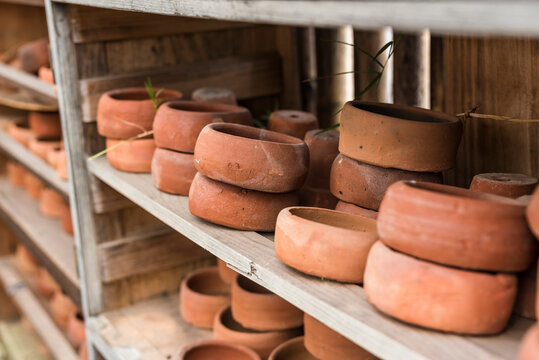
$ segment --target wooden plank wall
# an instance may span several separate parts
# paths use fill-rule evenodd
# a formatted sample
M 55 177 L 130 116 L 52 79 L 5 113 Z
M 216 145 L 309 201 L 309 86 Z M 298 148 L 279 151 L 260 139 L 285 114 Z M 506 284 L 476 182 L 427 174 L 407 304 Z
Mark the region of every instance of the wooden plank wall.
M 20 5 L 0 2 L 0 23 L 2 27 L 2 31 L 0 31 L 0 54 L 11 48 L 24 42 L 34 40 L 42 37 L 47 36 L 47 27 L 45 13 L 43 7 Z

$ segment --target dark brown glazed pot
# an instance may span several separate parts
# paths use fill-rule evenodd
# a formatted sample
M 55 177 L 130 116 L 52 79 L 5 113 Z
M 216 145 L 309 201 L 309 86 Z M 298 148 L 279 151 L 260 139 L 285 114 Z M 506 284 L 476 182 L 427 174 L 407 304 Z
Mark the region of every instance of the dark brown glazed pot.
M 305 346 L 304 341 L 304 337 L 300 336 L 289 340 L 281 344 L 272 351 L 268 359 L 269 360 L 317 360 L 313 355 L 309 353 Z
M 369 218 L 373 219 L 377 219 L 378 213 L 377 211 L 366 209 L 356 205 L 345 202 L 341 200 L 339 200 L 335 208 L 335 210 L 351 214 L 358 215 Z
M 331 193 L 328 189 L 317 188 L 313 188 L 308 186 L 304 186 L 298 191 L 299 195 L 299 203 L 301 206 L 318 207 L 323 208 L 332 209 L 337 205 L 338 199 L 334 196 Z
M 35 137 L 34 136 L 27 123 L 11 122 L 8 127 L 8 132 L 11 137 L 18 142 L 26 147 L 28 147 L 31 139 Z
M 424 172 L 439 172 L 455 167 L 456 153 L 461 138 L 462 128 L 461 122 L 454 116 L 439 112 L 414 107 L 372 102 L 356 101 L 350 101 L 345 104 L 340 118 L 340 138 L 339 149 L 342 154 L 362 162 L 382 167 Z
M 48 50 L 48 38 L 44 37 L 44 38 L 39 39 L 26 43 L 18 48 L 17 53 L 17 57 L 23 70 L 30 73 L 36 73 L 41 66 L 49 66 L 50 64 Z
M 329 189 L 331 167 L 335 158 L 339 153 L 338 149 L 339 137 L 339 131 L 335 130 L 330 130 L 319 134 L 320 129 L 307 131 L 304 140 L 309 149 L 309 170 L 306 185 L 315 188 Z
M 27 172 L 26 171 L 24 167 L 16 163 L 12 162 L 8 162 L 6 166 L 7 174 L 11 184 L 18 187 L 23 187 L 24 185 L 24 180 Z
M 229 285 L 231 285 L 234 279 L 237 274 L 238 273 L 227 266 L 226 262 L 220 259 L 217 259 L 218 263 L 218 267 L 219 275 L 222 281 Z
M 314 114 L 297 110 L 277 110 L 270 114 L 267 126 L 268 130 L 279 132 L 302 139 L 304 138 L 307 131 L 319 128 L 318 127 L 318 120 Z
M 61 145 L 60 141 L 54 140 L 41 140 L 34 138 L 32 138 L 29 143 L 29 149 L 36 155 L 46 162 L 47 160 L 47 156 L 50 150 L 60 147 Z
M 401 181 L 390 186 L 383 200 L 378 217 L 378 231 L 380 239 L 387 245 L 401 252 L 438 263 L 469 269 L 492 271 L 522 271 L 528 268 L 537 257 L 537 244 L 527 226 L 525 218 L 525 206 L 513 199 L 445 185 L 421 182 Z
M 331 171 L 330 189 L 332 194 L 341 200 L 350 203 L 372 210 L 378 210 L 381 202 L 388 187 L 394 183 L 401 180 L 414 180 L 438 183 L 442 183 L 442 173 L 417 172 L 407 171 L 396 169 L 384 168 L 363 163 L 348 157 L 340 153 L 335 159 Z
M 537 323 L 530 327 L 527 331 L 521 343 L 520 349 L 517 360 L 535 360 L 539 359 L 539 326 Z
M 291 206 L 298 205 L 299 199 L 297 192 L 274 194 L 245 189 L 213 180 L 197 173 L 192 183 L 189 194 L 189 209 L 192 214 L 213 223 L 241 230 L 266 231 L 274 231 L 278 213 L 284 208 Z
M 214 123 L 205 127 L 200 134 L 195 147 L 195 166 L 200 173 L 215 180 L 247 189 L 276 193 L 283 193 L 299 189 L 303 184 L 307 176 L 309 160 L 309 151 L 307 145 L 300 139 L 275 132 L 236 124 Z
M 99 134 L 105 137 L 115 139 L 128 139 L 151 129 L 156 111 L 154 105 L 149 96 L 146 88 L 127 88 L 108 91 L 101 96 L 98 103 L 97 116 L 97 125 Z M 174 90 L 164 89 L 159 95 L 158 100 L 167 100 L 178 99 L 182 97 L 182 93 Z
M 189 344 L 183 347 L 173 360 L 261 360 L 260 356 L 252 350 L 244 346 L 220 340 L 201 340 Z
M 528 224 L 530 228 L 539 240 L 539 188 L 537 188 L 531 198 L 527 206 L 526 213 Z
M 506 325 L 510 317 L 516 297 L 517 287 L 517 279 L 515 275 L 468 271 L 439 265 L 412 257 L 392 250 L 381 242 L 377 242 L 370 250 L 365 274 L 364 287 L 367 300 L 379 310 L 405 322 L 442 331 L 466 334 L 484 335 L 499 333 Z
M 131 140 L 123 143 L 118 146 L 115 146 L 123 140 L 109 139 L 106 140 L 106 147 L 109 148 L 116 147 L 108 151 L 106 155 L 110 165 L 119 170 L 127 172 L 142 173 L 151 173 L 151 165 L 153 156 L 156 146 L 153 138 L 142 138 L 144 139 Z
M 179 152 L 162 148 L 157 148 L 154 153 L 151 165 L 151 171 L 154 184 L 159 190 L 174 194 L 187 196 L 193 179 L 197 172 L 194 165 L 192 154 L 184 153 Z
M 179 100 L 166 103 L 161 106 L 156 114 L 153 126 L 155 142 L 158 147 L 189 153 L 193 153 L 198 136 L 204 127 L 209 124 L 218 122 L 235 123 L 246 125 L 253 125 L 252 115 L 247 108 L 231 105 L 183 100 Z
M 204 88 L 199 88 L 194 91 L 191 96 L 193 100 L 203 102 L 222 103 L 220 104 L 236 105 L 237 103 L 235 94 L 232 90 L 224 88 L 202 87 Z
M 508 173 L 485 173 L 476 175 L 473 178 L 470 186 L 470 190 L 484 192 L 512 198 L 517 198 L 526 195 L 532 194 L 539 181 L 536 178 L 522 174 Z
M 300 207 L 292 207 L 281 210 L 277 220 L 274 244 L 277 257 L 285 264 L 304 273 L 326 279 L 336 280 L 341 282 L 362 283 L 367 256 L 372 245 L 377 241 L 376 220 L 368 218 L 320 208 Z
M 46 139 L 57 140 L 61 138 L 62 132 L 60 120 L 60 116 L 58 112 L 37 112 L 31 111 L 28 116 L 29 126 L 31 130 L 37 139 Z

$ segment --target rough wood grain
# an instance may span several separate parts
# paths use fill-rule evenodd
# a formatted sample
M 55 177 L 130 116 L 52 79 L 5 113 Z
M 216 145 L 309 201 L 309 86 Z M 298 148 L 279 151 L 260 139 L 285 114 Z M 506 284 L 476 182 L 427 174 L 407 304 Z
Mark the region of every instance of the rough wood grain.
M 47 27 L 45 14 L 43 7 L 27 6 L 26 2 L 40 2 L 43 6 L 43 0 L 4 0 L 0 2 L 0 24 L 2 24 L 2 29 L 7 29 L 0 32 L 0 54 L 25 42 L 32 41 L 47 35 Z

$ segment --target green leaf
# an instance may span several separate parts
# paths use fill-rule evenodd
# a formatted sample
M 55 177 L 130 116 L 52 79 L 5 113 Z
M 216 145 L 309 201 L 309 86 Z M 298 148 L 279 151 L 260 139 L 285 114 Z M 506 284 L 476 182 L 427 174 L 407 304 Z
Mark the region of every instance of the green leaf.
M 379 72 L 364 89 L 357 95 L 356 99 L 358 99 L 360 98 L 376 84 L 381 79 L 382 73 L 383 72 Z
M 257 128 L 266 129 L 266 127 L 259 119 L 255 118 L 253 118 L 253 121 L 255 125 Z
M 158 90 L 155 94 L 155 97 L 158 98 L 160 94 L 161 94 L 164 89 L 162 89 Z
M 336 40 L 320 39 L 323 41 L 333 42 L 337 43 L 354 47 L 357 50 L 371 59 L 376 62 L 379 66 L 383 66 L 383 64 L 374 56 L 367 51 L 363 49 L 358 45 L 338 40 Z
M 377 58 L 389 47 L 395 42 L 392 41 L 387 42 L 382 48 L 381 47 L 374 57 Z
M 314 135 L 316 136 L 323 133 L 337 128 L 340 127 L 340 123 L 337 123 L 321 130 Z M 342 109 L 341 110 L 342 112 Z

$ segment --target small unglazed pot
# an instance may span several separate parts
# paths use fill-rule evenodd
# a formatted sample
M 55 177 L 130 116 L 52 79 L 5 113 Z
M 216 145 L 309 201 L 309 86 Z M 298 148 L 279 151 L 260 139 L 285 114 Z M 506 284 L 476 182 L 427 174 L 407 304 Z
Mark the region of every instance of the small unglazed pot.
M 394 184 L 387 191 L 381 206 L 378 218 L 378 231 L 380 239 L 387 245 L 397 250 L 419 258 L 443 264 L 469 269 L 492 271 L 505 271 L 509 272 L 526 270 L 537 257 L 537 244 L 527 226 L 525 216 L 525 206 L 516 200 L 491 194 L 478 192 L 446 185 L 421 182 L 402 181 Z
M 304 337 L 300 336 L 286 341 L 281 344 L 272 351 L 268 359 L 269 360 L 317 360 L 306 348 L 304 342 Z
M 215 123 L 206 126 L 200 134 L 196 144 L 194 156 L 195 166 L 200 173 L 215 180 L 247 189 L 276 193 L 283 193 L 299 189 L 305 181 L 308 172 L 309 152 L 307 145 L 300 139 L 275 132 L 237 124 L 221 123 Z
M 517 360 L 534 360 L 539 359 L 539 325 L 536 323 L 528 329 L 521 343 L 521 344 Z
M 162 148 L 156 148 L 152 159 L 151 168 L 152 177 L 155 187 L 162 191 L 174 194 L 187 196 L 193 179 L 197 172 L 193 160 L 193 154 L 179 152 Z
M 45 187 L 41 180 L 29 172 L 26 172 L 24 180 L 25 187 L 27 191 L 27 192 L 31 197 L 35 199 L 39 199 L 41 194 L 41 193 Z
M 379 310 L 405 322 L 442 331 L 466 334 L 485 335 L 498 333 L 505 327 L 510 317 L 516 297 L 517 289 L 517 276 L 503 273 L 492 273 L 468 271 L 439 265 L 394 251 L 378 241 L 370 250 L 365 274 L 364 287 L 367 300 Z
M 39 266 L 35 258 L 31 252 L 24 246 L 18 243 L 15 254 L 15 265 L 17 269 L 22 273 L 28 276 L 35 276 L 39 270 Z
M 38 71 L 38 77 L 42 80 L 48 83 L 53 84 L 54 84 L 54 77 L 52 69 L 48 66 L 41 66 Z
M 215 316 L 220 309 L 229 305 L 231 300 L 230 291 L 230 286 L 222 281 L 219 275 L 217 267 L 210 267 L 191 272 L 182 282 L 180 289 L 180 313 L 185 321 L 195 326 L 205 328 L 212 328 Z
M 226 263 L 222 260 L 221 259 L 217 259 L 219 275 L 222 281 L 226 284 L 231 285 L 234 279 L 237 274 L 237 272 L 228 267 Z
M 154 152 L 156 148 L 155 143 L 153 138 L 144 138 L 122 142 L 125 140 L 109 139 L 106 140 L 106 148 L 113 148 L 107 152 L 107 158 L 111 166 L 121 171 L 137 173 L 151 173 L 151 164 Z
M 470 185 L 470 190 L 484 192 L 512 198 L 517 198 L 526 195 L 532 194 L 538 183 L 537 177 L 536 178 L 522 174 L 510 173 L 483 173 L 474 176 Z
M 372 210 L 363 208 L 359 206 L 339 200 L 335 208 L 335 210 L 351 214 L 358 215 L 369 218 L 373 219 L 377 219 L 378 213 L 377 211 Z
M 62 209 L 62 212 L 60 218 L 63 231 L 70 235 L 73 235 L 74 233 L 71 214 L 71 210 L 69 205 Z
M 67 325 L 67 331 L 68 337 L 73 346 L 78 347 L 82 345 L 86 340 L 86 336 L 84 319 L 81 313 L 79 312 L 70 314 Z
M 298 191 L 300 199 L 299 205 L 303 206 L 318 207 L 322 208 L 333 209 L 339 200 L 327 189 L 319 188 L 313 188 L 309 186 L 304 186 Z
M 11 184 L 15 186 L 20 187 L 24 186 L 24 180 L 27 172 L 24 167 L 16 163 L 9 161 L 6 166 L 7 174 L 9 180 Z
M 300 204 L 297 192 L 275 194 L 245 189 L 213 180 L 197 173 L 192 183 L 189 194 L 189 209 L 192 214 L 213 223 L 240 230 L 267 231 L 274 231 L 278 213 L 284 208 Z
M 26 147 L 28 147 L 30 141 L 34 136 L 27 123 L 11 122 L 8 127 L 8 134 L 15 140 Z
M 56 148 L 60 147 L 61 145 L 60 141 L 56 140 L 41 140 L 34 138 L 29 141 L 29 149 L 36 155 L 46 162 L 47 160 L 47 155 L 50 150 Z
M 526 215 L 529 227 L 533 232 L 539 240 L 539 188 L 535 190 L 535 191 L 528 203 L 526 211 Z
M 302 139 L 304 138 L 307 131 L 319 128 L 318 127 L 318 120 L 314 114 L 297 110 L 278 110 L 271 113 L 268 120 L 268 130 L 279 132 Z
M 58 112 L 39 112 L 31 111 L 28 116 L 29 126 L 31 130 L 37 139 L 41 139 L 45 140 L 47 139 L 56 140 L 61 138 L 62 132 L 60 120 L 60 116 Z
M 192 94 L 191 98 L 196 101 L 204 102 L 208 102 L 232 105 L 237 105 L 236 95 L 232 90 L 224 88 L 204 87 L 196 89 Z
M 305 185 L 315 188 L 329 189 L 331 168 L 335 158 L 339 153 L 338 147 L 339 139 L 339 130 L 331 130 L 320 133 L 321 129 L 315 129 L 306 132 L 304 140 L 309 149 L 309 160 L 310 158 L 308 175 Z
M 104 137 L 116 139 L 128 139 L 151 129 L 156 111 L 154 105 L 145 88 L 125 88 L 108 91 L 101 96 L 98 103 L 97 112 L 97 123 L 98 133 Z M 178 99 L 182 97 L 182 93 L 174 90 L 164 89 L 159 95 L 157 101 Z
M 52 297 L 50 304 L 51 307 L 52 317 L 55 323 L 62 329 L 66 329 L 68 324 L 69 318 L 73 313 L 77 313 L 78 309 L 71 299 L 60 291 L 56 291 Z
M 58 175 L 61 179 L 66 180 L 68 179 L 67 166 L 66 158 L 66 154 L 64 149 L 61 149 L 57 155 L 57 159 L 55 168 Z
M 251 349 L 242 345 L 234 344 L 226 341 L 216 340 L 201 340 L 185 345 L 173 359 L 174 360 L 207 360 L 211 359 L 228 360 L 261 360 L 260 356 Z
M 40 198 L 40 208 L 41 213 L 47 216 L 55 218 L 60 218 L 68 206 L 67 202 L 62 198 L 62 196 L 55 191 L 49 188 L 45 188 L 41 191 Z
M 46 269 L 40 267 L 36 275 L 35 280 L 35 284 L 37 292 L 42 296 L 47 299 L 51 299 L 55 292 L 60 291 L 60 287 L 58 284 Z
M 303 325 L 303 312 L 280 297 L 243 276 L 238 275 L 232 284 L 232 314 L 235 320 L 242 325 L 247 328 L 263 331 L 292 329 Z
M 344 105 L 340 119 L 340 138 L 339 149 L 344 155 L 362 162 L 382 167 L 424 172 L 439 172 L 455 167 L 456 155 L 462 132 L 462 125 L 457 117 L 440 112 L 414 107 L 372 102 L 356 101 L 350 101 Z
M 57 164 L 59 160 L 60 154 L 64 150 L 60 147 L 56 147 L 54 148 L 50 148 L 48 151 L 46 158 L 48 164 L 52 167 L 56 169 Z

